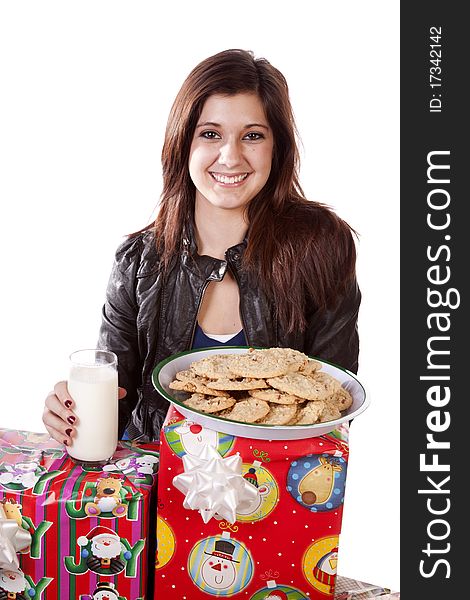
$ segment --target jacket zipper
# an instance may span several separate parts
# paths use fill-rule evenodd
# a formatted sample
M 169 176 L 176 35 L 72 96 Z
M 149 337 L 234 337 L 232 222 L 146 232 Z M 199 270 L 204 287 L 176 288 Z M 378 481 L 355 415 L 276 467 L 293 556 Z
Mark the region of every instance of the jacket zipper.
M 239 292 L 239 312 L 245 338 L 248 346 L 251 346 L 250 340 L 248 339 L 248 335 L 244 317 L 242 307 L 241 291 L 240 282 L 239 276 L 228 261 L 228 266 L 238 286 Z
M 210 281 L 206 280 L 203 287 L 202 292 L 200 295 L 199 300 L 197 306 L 195 319 L 193 325 L 189 344 L 187 348 L 187 350 L 191 350 L 193 344 L 196 327 L 198 319 L 199 310 L 207 288 Z

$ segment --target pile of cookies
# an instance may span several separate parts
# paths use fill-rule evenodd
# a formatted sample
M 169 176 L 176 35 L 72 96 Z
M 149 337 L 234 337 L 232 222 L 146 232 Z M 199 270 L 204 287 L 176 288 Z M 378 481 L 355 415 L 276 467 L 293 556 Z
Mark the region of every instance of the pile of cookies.
M 287 348 L 270 348 L 258 350 L 250 348 L 246 354 L 216 354 L 191 363 L 189 369 L 176 373 L 176 379 L 168 386 L 173 390 L 191 393 L 190 397 L 183 397 L 182 402 L 190 408 L 219 417 L 241 422 L 269 425 L 302 425 L 320 423 L 340 418 L 342 412 L 352 405 L 352 396 L 333 376 L 321 370 L 321 364 L 298 351 Z

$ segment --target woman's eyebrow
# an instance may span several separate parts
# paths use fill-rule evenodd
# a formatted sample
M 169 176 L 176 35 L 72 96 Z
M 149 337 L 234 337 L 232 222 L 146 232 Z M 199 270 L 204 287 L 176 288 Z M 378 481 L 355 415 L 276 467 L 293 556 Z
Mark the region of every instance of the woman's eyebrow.
M 220 127 L 222 126 L 218 123 L 208 121 L 197 125 L 196 127 L 204 127 L 209 126 L 216 127 Z
M 207 122 L 201 123 L 196 126 L 197 128 L 210 126 L 219 128 L 223 126 L 222 125 L 218 123 L 209 121 Z M 268 130 L 269 128 L 268 126 L 260 123 L 251 123 L 244 126 L 244 129 L 248 129 L 254 127 L 260 127 L 265 129 Z
M 248 129 L 254 127 L 260 127 L 265 129 L 268 130 L 269 128 L 268 126 L 260 123 L 251 123 L 246 125 L 245 124 L 245 129 Z

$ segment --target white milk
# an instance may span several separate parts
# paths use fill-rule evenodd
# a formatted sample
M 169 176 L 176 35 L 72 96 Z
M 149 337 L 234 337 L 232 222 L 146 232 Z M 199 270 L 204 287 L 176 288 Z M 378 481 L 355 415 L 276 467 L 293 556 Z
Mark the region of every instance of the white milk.
M 77 417 L 76 428 L 77 434 L 73 439 L 72 446 L 67 448 L 69 455 L 81 461 L 104 461 L 110 458 L 116 449 L 118 437 L 118 375 L 116 369 L 107 365 L 90 367 L 76 366 L 72 365 L 68 382 L 68 390 L 75 403 L 73 410 Z

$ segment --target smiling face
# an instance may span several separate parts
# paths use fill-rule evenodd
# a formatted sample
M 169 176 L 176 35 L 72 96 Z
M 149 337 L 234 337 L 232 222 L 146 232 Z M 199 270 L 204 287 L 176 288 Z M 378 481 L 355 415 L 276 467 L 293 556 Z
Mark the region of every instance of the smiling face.
M 107 536 L 103 535 L 93 539 L 92 544 L 92 553 L 96 556 L 100 558 L 113 558 L 119 556 L 121 552 L 121 545 L 120 541 L 117 537 L 111 536 Z
M 22 573 L 14 571 L 6 570 L 0 571 L 0 588 L 8 592 L 14 592 L 18 593 L 23 591 L 26 586 L 24 576 Z
M 190 176 L 196 188 L 196 205 L 200 203 L 221 209 L 242 211 L 267 182 L 271 169 L 273 149 L 273 135 L 260 100 L 255 93 L 241 93 L 231 96 L 213 95 L 208 98 L 204 105 L 195 130 L 190 150 L 189 165 Z
M 215 589 L 227 589 L 234 583 L 237 573 L 234 565 L 231 561 L 218 557 L 212 557 L 212 556 L 204 561 L 201 568 L 201 575 L 206 584 Z
M 181 443 L 185 452 L 190 455 L 199 456 L 206 445 L 217 447 L 218 441 L 218 435 L 216 431 L 204 428 L 197 424 L 190 421 L 186 421 L 174 430 L 180 437 Z

